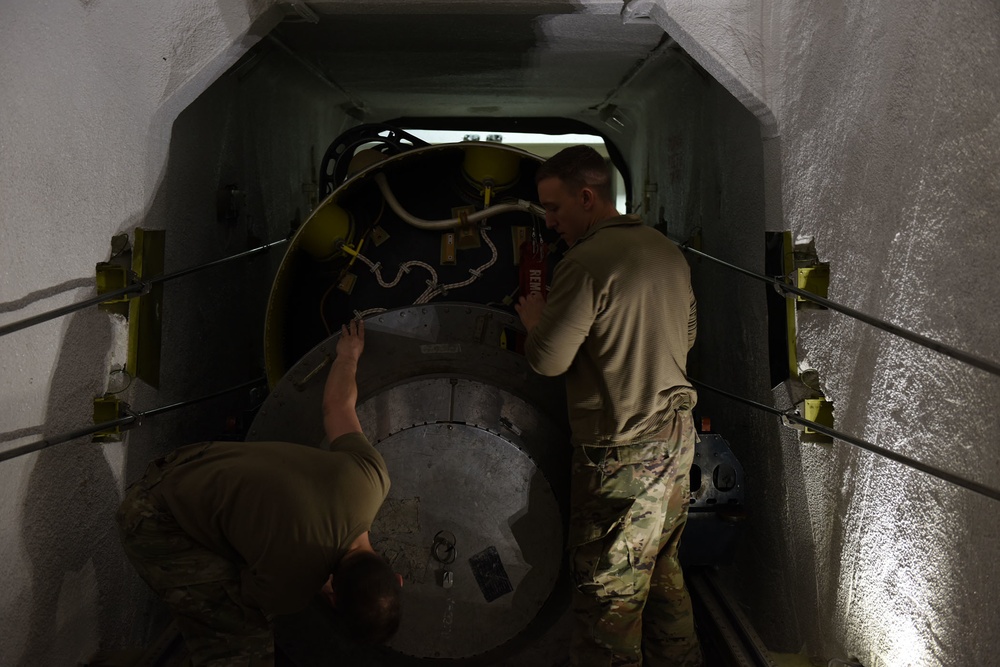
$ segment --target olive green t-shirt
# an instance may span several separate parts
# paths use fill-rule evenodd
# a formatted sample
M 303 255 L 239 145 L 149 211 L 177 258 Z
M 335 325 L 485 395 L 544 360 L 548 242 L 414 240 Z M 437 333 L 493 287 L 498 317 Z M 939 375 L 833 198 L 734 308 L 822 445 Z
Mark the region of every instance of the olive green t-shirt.
M 370 527 L 391 485 L 383 458 L 361 433 L 350 433 L 333 440 L 329 450 L 282 442 L 217 442 L 192 445 L 179 451 L 178 462 L 150 492 L 167 507 L 183 531 L 203 546 L 237 563 L 241 570 L 241 589 L 245 602 L 271 614 L 287 614 L 303 609 L 320 589 L 350 544 Z

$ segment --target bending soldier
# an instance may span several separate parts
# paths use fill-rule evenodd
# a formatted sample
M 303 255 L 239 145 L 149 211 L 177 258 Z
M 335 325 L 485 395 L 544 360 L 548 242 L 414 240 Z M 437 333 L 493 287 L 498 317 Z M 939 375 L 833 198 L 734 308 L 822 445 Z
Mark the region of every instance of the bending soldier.
M 354 322 L 343 330 L 324 390 L 322 416 L 331 451 L 296 444 L 272 442 L 207 442 L 184 447 L 151 464 L 142 478 L 128 489 L 117 515 L 124 550 L 142 578 L 169 605 L 195 665 L 273 665 L 273 616 L 302 610 L 317 593 L 322 593 L 342 615 L 355 639 L 374 642 L 385 641 L 398 629 L 401 579 L 373 550 L 368 539 L 370 526 L 388 492 L 390 482 L 383 459 L 362 434 L 355 407 L 357 397 L 356 368 L 364 346 L 364 323 Z

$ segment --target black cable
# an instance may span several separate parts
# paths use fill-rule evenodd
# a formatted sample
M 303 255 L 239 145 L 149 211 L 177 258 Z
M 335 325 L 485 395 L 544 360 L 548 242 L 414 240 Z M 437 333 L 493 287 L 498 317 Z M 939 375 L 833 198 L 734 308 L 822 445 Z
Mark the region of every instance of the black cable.
M 154 277 L 72 304 L 55 309 L 5 325 L 0 326 L 0 336 L 15 332 L 116 298 L 122 296 L 144 292 L 152 285 L 159 282 L 165 282 L 199 271 L 217 266 L 234 260 L 252 256 L 268 250 L 275 246 L 288 242 L 288 238 L 278 240 L 250 250 L 193 267 Z
M 889 459 L 937 478 L 995 500 L 1000 500 L 1000 490 L 979 483 L 878 446 L 862 439 L 835 430 L 803 418 L 789 411 L 784 411 L 725 391 L 696 380 L 687 378 L 696 387 L 712 392 L 810 428 L 817 432 Z
M 124 387 L 118 390 L 106 392 L 106 395 L 116 395 L 124 392 L 129 389 L 134 379 L 134 378 L 124 367 L 119 369 L 114 369 L 108 374 L 111 375 L 118 373 L 125 375 L 128 379 Z
M 163 406 L 138 413 L 130 413 L 123 417 L 82 428 L 4 451 L 0 453 L 0 462 L 15 458 L 82 437 L 119 427 L 141 422 L 143 418 L 153 416 L 205 401 L 233 392 L 267 382 L 265 376 L 245 383 L 193 399 Z
M 712 256 L 690 247 L 686 242 L 680 242 L 669 237 L 682 251 L 694 254 L 756 279 L 773 285 L 781 292 L 785 293 L 789 292 L 893 334 L 992 374 L 1000 376 L 1000 364 L 987 360 L 885 321 L 832 301 L 826 298 L 781 281 L 775 278 L 756 273 Z
M 137 414 L 140 419 L 149 416 L 153 416 L 191 405 L 197 403 L 205 401 L 233 392 L 257 385 L 266 383 L 266 377 L 261 377 L 235 386 L 193 399 L 155 408 Z

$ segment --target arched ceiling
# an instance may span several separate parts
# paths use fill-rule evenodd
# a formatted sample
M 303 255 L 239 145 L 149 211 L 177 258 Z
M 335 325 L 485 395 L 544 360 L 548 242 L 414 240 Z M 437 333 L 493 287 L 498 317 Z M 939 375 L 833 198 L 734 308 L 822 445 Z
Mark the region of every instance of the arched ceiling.
M 403 115 L 466 116 L 574 116 L 601 105 L 650 55 L 667 37 L 660 27 L 650 22 L 625 24 L 621 17 L 621 0 L 559 0 L 544 2 L 461 0 L 449 2 L 421 2 L 336 0 L 329 2 L 292 3 L 282 6 L 287 15 L 271 35 L 338 85 L 369 119 L 383 119 Z

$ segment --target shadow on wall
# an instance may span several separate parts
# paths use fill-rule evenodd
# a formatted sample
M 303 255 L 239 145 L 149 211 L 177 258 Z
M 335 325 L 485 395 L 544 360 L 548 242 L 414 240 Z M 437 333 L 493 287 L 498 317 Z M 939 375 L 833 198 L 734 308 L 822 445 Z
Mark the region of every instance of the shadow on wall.
M 55 286 L 35 291 L 15 300 L 0 303 L 0 313 L 9 313 L 18 311 L 57 295 L 74 290 L 93 287 L 94 281 L 93 277 L 87 277 L 68 280 Z M 34 436 L 40 436 L 53 433 L 43 424 L 27 427 L 0 433 L 0 443 L 13 441 Z
M 85 277 L 65 281 L 57 285 L 30 293 L 18 299 L 0 304 L 0 313 L 5 313 L 14 312 L 25 308 L 37 302 L 57 295 L 72 290 L 83 288 L 91 288 L 94 284 L 94 277 Z
M 118 483 L 100 445 L 91 445 L 88 438 L 81 438 L 40 452 L 29 477 L 22 521 L 22 539 L 31 564 L 31 584 L 14 604 L 24 610 L 29 627 L 27 644 L 17 664 L 23 667 L 76 664 L 97 649 L 101 637 L 120 637 L 123 614 L 119 605 L 103 605 L 101 600 L 121 598 L 121 589 L 135 582 L 125 570 L 112 517 L 120 499 Z M 52 380 L 43 434 L 48 437 L 90 423 L 92 416 L 92 397 L 102 391 L 102 379 L 107 370 L 105 357 L 112 341 L 112 322 L 108 315 L 93 308 L 71 315 Z

